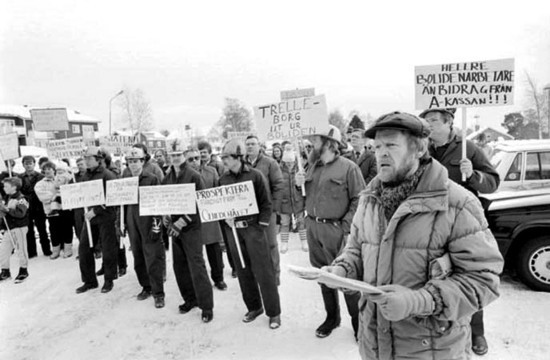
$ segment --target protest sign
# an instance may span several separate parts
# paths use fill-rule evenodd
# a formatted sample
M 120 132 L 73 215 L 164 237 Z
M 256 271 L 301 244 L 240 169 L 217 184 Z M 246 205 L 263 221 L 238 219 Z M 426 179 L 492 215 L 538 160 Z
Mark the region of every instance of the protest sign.
M 217 221 L 225 219 L 256 214 L 259 212 L 256 200 L 252 181 L 245 182 L 201 190 L 196 192 L 196 198 L 200 216 L 202 222 L 206 222 Z
M 100 146 L 106 150 L 113 155 L 118 156 L 123 155 L 132 147 L 135 142 L 134 136 L 123 136 L 117 135 L 119 136 L 111 136 L 100 138 L 99 143 L 100 141 Z
M 82 136 L 84 141 L 87 142 L 93 142 L 95 138 L 95 134 L 94 127 L 93 125 L 82 125 Z
M 49 140 L 47 144 L 47 148 L 48 154 L 51 158 L 61 159 L 66 158 L 76 158 L 81 156 L 84 146 L 82 137 L 76 137 L 72 138 L 55 140 Z
M 34 109 L 30 110 L 32 121 L 33 119 L 34 129 L 37 131 L 69 131 L 67 110 L 64 108 L 59 108 L 57 109 Z
M 183 184 L 139 187 L 139 206 L 140 216 L 188 214 L 196 214 L 195 189 L 195 183 L 191 184 Z
M 261 140 L 286 140 L 298 138 L 302 136 L 311 135 L 322 132 L 328 132 L 329 126 L 326 100 L 324 94 L 319 96 L 311 97 L 298 98 L 271 104 L 255 107 L 254 112 L 258 131 L 258 135 Z
M 3 135 L 0 135 L 0 151 L 4 160 L 16 159 L 16 158 L 20 157 L 19 152 L 19 142 L 17 133 L 14 132 Z
M 243 141 L 250 135 L 254 135 L 256 134 L 252 131 L 228 131 L 227 134 L 227 139 L 239 139 Z
M 303 89 L 299 89 L 283 91 L 280 92 L 281 100 L 284 101 L 291 99 L 305 97 L 311 97 L 315 96 L 315 89 L 313 88 L 307 88 Z
M 1 151 L 0 152 L 0 172 L 8 171 L 8 168 L 7 168 L 3 157 Z
M 138 204 L 138 196 L 139 176 L 131 177 L 106 181 L 106 197 L 105 206 L 111 206 Z
M 416 109 L 420 110 L 434 108 L 496 106 L 513 104 L 514 78 L 514 59 L 500 59 L 502 60 L 483 61 L 424 66 L 415 66 L 415 89 Z
M 103 182 L 101 179 L 88 181 L 65 185 L 61 185 L 60 190 L 63 210 L 68 210 L 78 208 L 90 207 L 104 204 L 105 200 Z

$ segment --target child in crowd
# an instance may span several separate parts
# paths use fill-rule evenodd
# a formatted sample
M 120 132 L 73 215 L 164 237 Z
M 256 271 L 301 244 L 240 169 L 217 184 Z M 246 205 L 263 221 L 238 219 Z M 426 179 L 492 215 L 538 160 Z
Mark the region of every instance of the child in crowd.
M 6 230 L 4 235 L 4 239 L 0 244 L 0 266 L 1 270 L 0 277 L 0 281 L 5 280 L 11 277 L 9 268 L 10 262 L 10 257 L 14 248 L 19 258 L 19 273 L 15 279 L 16 284 L 24 281 L 28 276 L 27 266 L 28 262 L 27 244 L 26 237 L 28 229 L 28 210 L 29 204 L 20 191 L 22 184 L 21 178 L 9 177 L 2 180 L 6 198 L 6 203 L 2 202 L 0 205 L 0 227 Z

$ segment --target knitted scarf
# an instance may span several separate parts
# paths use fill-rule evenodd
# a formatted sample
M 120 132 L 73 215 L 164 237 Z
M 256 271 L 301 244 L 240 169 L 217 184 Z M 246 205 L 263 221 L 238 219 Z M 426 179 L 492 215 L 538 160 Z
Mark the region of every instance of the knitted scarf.
M 385 184 L 381 182 L 375 191 L 380 198 L 383 206 L 386 219 L 389 221 L 401 203 L 411 195 L 415 190 L 421 177 L 429 162 L 430 161 L 421 161 L 418 168 L 415 173 L 408 177 L 399 184 Z

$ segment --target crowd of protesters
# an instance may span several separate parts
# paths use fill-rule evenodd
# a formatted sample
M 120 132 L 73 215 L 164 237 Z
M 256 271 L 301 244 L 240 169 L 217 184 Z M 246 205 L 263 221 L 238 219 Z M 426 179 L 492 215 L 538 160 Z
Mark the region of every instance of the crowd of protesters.
M 367 129 L 356 115 L 344 136 L 332 124 L 328 130 L 303 139 L 272 144 L 268 150 L 255 135 L 227 141 L 218 158 L 207 141 L 199 142 L 197 147 L 155 152 L 152 158 L 144 144 L 135 144 L 126 155 L 125 167 L 112 162 L 110 154 L 98 147 L 88 147 L 77 161 L 74 173 L 66 163 L 41 159 L 37 172 L 34 156 L 21 159 L 26 172 L 19 175 L 2 174 L 0 213 L 4 235 L 0 247 L 1 282 L 10 278 L 9 259 L 13 251 L 18 255 L 20 268 L 16 283 L 28 277 L 28 259 L 37 256 L 35 227 L 43 254 L 54 260 L 73 256 L 73 233 L 78 239 L 78 260 L 83 284 L 75 290 L 80 294 L 99 287 L 98 276 L 105 277 L 101 293 L 110 293 L 117 278 L 126 274 L 126 252 L 121 239 L 128 233 L 138 282 L 141 289 L 136 298 L 141 301 L 153 296 L 155 308 L 165 307 L 166 249 L 172 247 L 174 275 L 183 301 L 178 310 L 183 315 L 198 306 L 204 323 L 214 320 L 214 287 L 222 291 L 228 289 L 223 275 L 225 250 L 233 278 L 237 277 L 247 311 L 242 320 L 248 324 L 265 312 L 271 330 L 281 327 L 280 278 L 280 257 L 288 253 L 291 236 L 296 232 L 301 251 L 308 253 L 311 266 L 345 277 L 363 281 L 386 291 L 379 296 L 343 291 L 355 338 L 363 358 L 467 358 L 472 351 L 481 356 L 489 351 L 483 330 L 483 308 L 498 296 L 498 276 L 504 265 L 484 216 L 478 193 L 495 192 L 500 179 L 488 160 L 486 152 L 468 140 L 466 158 L 462 159 L 460 148 L 462 139 L 453 129 L 454 109 L 429 109 L 417 116 L 399 112 L 383 115 Z M 169 216 L 140 216 L 138 205 L 125 205 L 122 221 L 118 207 L 95 206 L 89 209 L 64 210 L 59 188 L 64 184 L 102 179 L 104 186 L 110 179 L 138 176 L 140 186 L 160 186 L 164 184 L 194 184 L 197 190 L 252 180 L 259 214 L 202 224 L 197 214 L 173 214 Z M 338 289 L 320 284 L 326 318 L 315 330 L 316 337 L 327 338 L 341 323 Z M 96 257 L 101 257 L 102 266 L 96 271 Z

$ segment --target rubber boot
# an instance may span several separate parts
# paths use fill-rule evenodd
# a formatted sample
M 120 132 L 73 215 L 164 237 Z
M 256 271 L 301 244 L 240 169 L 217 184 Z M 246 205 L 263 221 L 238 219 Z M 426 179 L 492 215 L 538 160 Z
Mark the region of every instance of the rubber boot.
M 64 247 L 63 258 L 68 258 L 72 256 L 73 254 L 72 248 L 72 244 L 65 244 Z
M 59 245 L 52 247 L 52 254 L 50 255 L 50 259 L 53 260 L 59 258 L 61 249 Z
M 8 269 L 2 269 L 0 275 L 0 281 L 2 281 L 10 278 L 11 277 L 10 270 Z
M 327 312 L 327 316 L 325 320 L 316 330 L 316 337 L 323 338 L 329 336 L 333 330 L 339 326 L 341 321 L 339 304 L 338 301 L 338 294 L 337 290 L 331 289 L 325 286 L 326 285 L 321 285 L 321 289 L 326 312 Z

